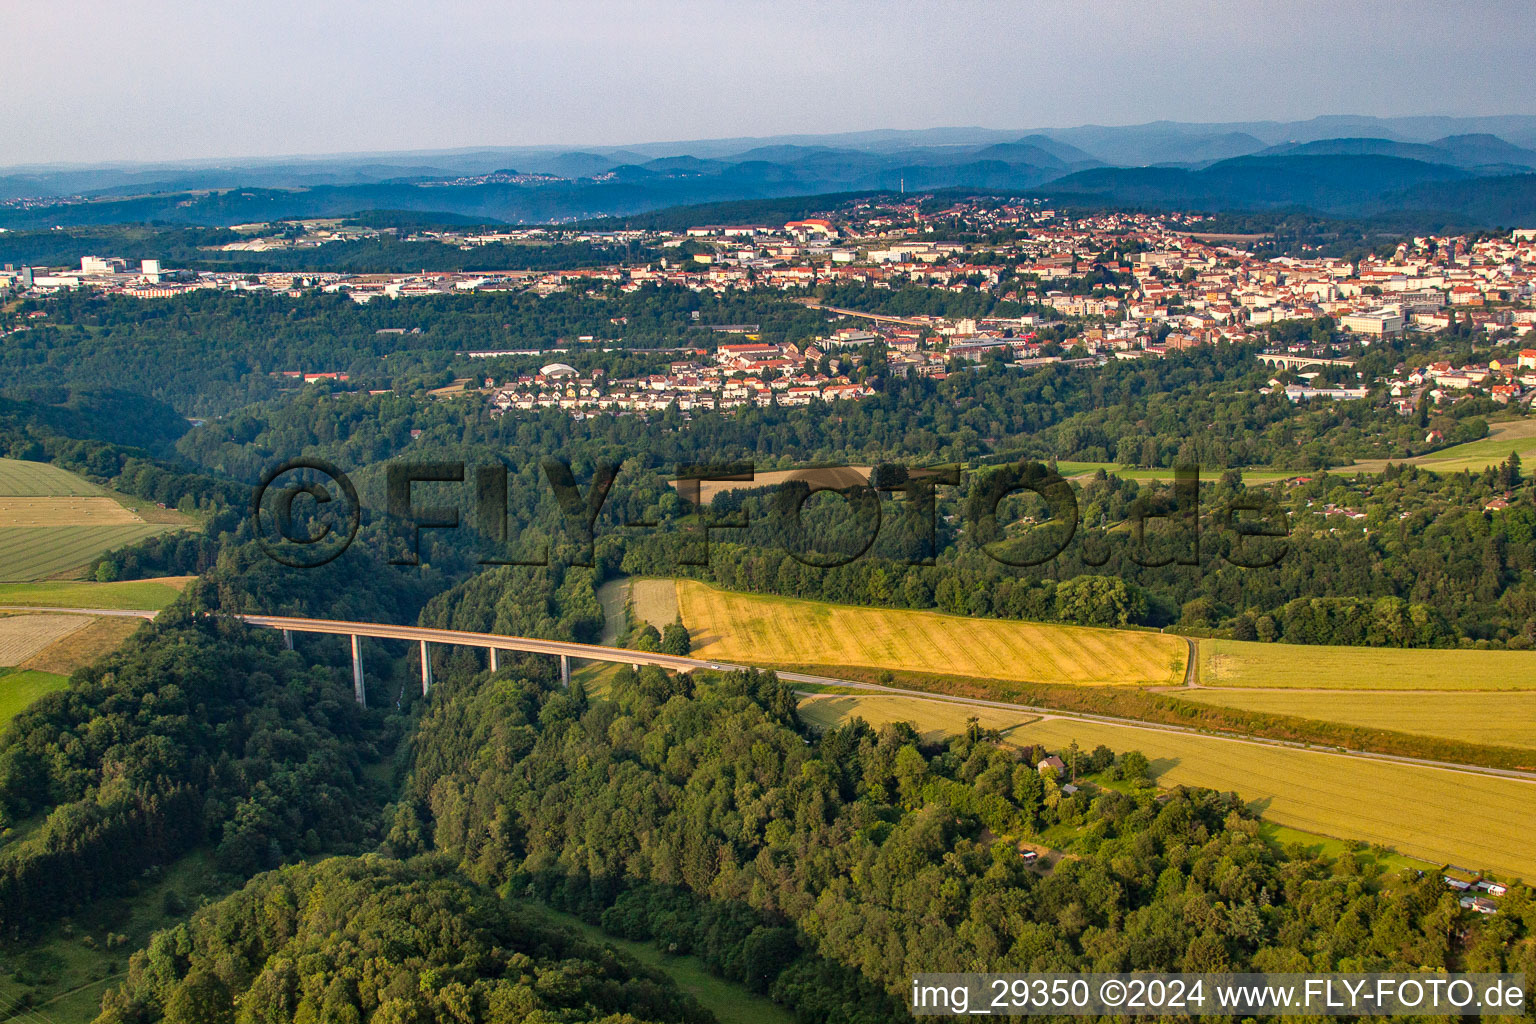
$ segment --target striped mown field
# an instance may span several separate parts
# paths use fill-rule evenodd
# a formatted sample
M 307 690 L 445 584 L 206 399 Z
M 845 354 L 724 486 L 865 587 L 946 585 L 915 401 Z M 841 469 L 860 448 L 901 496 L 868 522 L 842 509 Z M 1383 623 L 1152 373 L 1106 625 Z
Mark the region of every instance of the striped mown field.
M 1536 689 L 1536 652 L 1445 649 L 1411 649 L 1300 645 L 1199 639 L 1199 682 L 1206 687 L 1259 687 L 1346 690 L 1355 689 L 1489 691 Z
M 49 464 L 0 458 L 0 582 L 26 582 L 69 574 L 81 569 L 102 553 L 181 526 L 195 525 L 193 521 L 175 511 L 155 508 L 154 503 L 117 495 L 74 474 Z
M 633 582 L 630 594 L 635 621 L 653 624 L 659 631 L 678 619 L 677 593 L 673 581 L 665 579 L 638 579 Z
M 1182 682 L 1188 647 L 1182 638 L 1155 633 L 961 617 L 932 612 L 833 605 L 821 602 L 722 591 L 688 579 L 676 582 L 679 611 L 692 636 L 694 656 L 783 667 L 791 665 L 904 669 L 915 671 L 1045 683 L 1169 685 Z
M 970 719 L 974 717 L 983 728 L 998 730 L 1007 738 L 1024 725 L 1041 720 L 1042 716 L 1021 710 L 1014 712 L 1003 709 L 901 695 L 847 694 L 825 693 L 803 697 L 797 709 L 801 719 L 820 730 L 833 726 L 859 716 L 876 728 L 890 722 L 906 722 L 915 726 L 925 742 L 938 743 L 950 736 L 964 732 Z
M 172 529 L 164 524 L 140 523 L 119 525 L 30 527 L 0 528 L 0 581 L 19 582 L 39 580 L 69 572 L 85 566 L 98 555 L 133 542 Z
M 1202 688 L 1177 692 L 1180 699 L 1248 710 L 1484 744 L 1536 750 L 1536 691 L 1494 693 L 1413 691 L 1398 693 L 1365 693 L 1342 691 L 1320 693 L 1279 690 L 1229 690 Z
M 13 497 L 92 496 L 105 495 L 105 490 L 74 474 L 50 464 L 10 459 L 0 459 L 0 496 Z
M 791 479 L 805 479 L 812 482 L 817 486 L 843 488 L 867 483 L 872 466 L 839 466 L 756 472 L 751 481 L 698 481 L 700 503 L 709 504 L 717 494 L 736 490 L 755 489 L 778 486 Z M 677 489 L 678 481 L 672 480 L 671 485 Z
M 1236 792 L 1267 819 L 1309 833 L 1386 845 L 1412 857 L 1529 879 L 1536 878 L 1536 849 L 1529 840 L 1536 831 L 1536 783 L 1426 767 L 1369 760 L 1325 752 L 1283 748 L 1197 734 L 1051 718 L 1032 722 L 1024 711 L 1010 719 L 1008 712 L 904 699 L 899 705 L 879 696 L 814 695 L 801 702 L 800 714 L 821 727 L 857 716 L 875 725 L 894 720 L 911 721 L 921 731 L 955 731 L 974 712 L 985 726 L 1008 730 L 1004 740 L 1016 745 L 1039 744 L 1056 751 L 1075 741 L 1087 751 L 1101 743 L 1118 752 L 1138 750 L 1148 756 L 1160 786 L 1189 785 Z M 913 710 L 916 703 L 932 703 L 932 711 Z

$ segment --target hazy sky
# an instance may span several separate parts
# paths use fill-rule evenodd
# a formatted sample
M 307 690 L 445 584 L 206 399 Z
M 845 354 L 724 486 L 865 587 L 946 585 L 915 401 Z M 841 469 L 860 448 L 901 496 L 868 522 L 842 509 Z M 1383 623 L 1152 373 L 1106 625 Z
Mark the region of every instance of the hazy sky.
M 1023 128 L 1177 120 L 1300 119 L 1333 112 L 1382 115 L 1536 113 L 1536 9 L 1529 0 L 1324 0 L 1145 0 L 993 3 L 843 2 L 519 2 L 264 0 L 0 1 L 0 166 L 31 162 L 169 159 L 534 144 L 609 145 L 658 140 L 954 125 Z

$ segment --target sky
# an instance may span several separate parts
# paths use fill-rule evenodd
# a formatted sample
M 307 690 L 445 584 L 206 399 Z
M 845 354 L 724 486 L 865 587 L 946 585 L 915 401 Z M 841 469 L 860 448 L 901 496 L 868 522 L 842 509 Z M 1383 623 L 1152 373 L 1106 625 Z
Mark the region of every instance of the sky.
M 10 0 L 0 4 L 0 164 L 174 160 L 523 145 L 620 145 L 654 141 L 950 126 L 1032 129 L 1152 121 L 1298 120 L 1325 114 L 1536 114 L 1536 23 L 1529 0 L 1369 0 L 976 2 L 747 0 L 548 0 L 538 3 L 443 0 L 54 0 L 29 4 Z

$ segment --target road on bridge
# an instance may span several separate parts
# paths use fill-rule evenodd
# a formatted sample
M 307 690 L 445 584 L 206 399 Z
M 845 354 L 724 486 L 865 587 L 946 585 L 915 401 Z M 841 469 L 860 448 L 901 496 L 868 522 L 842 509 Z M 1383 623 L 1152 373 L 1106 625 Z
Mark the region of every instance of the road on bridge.
M 239 617 L 249 624 L 301 632 L 372 637 L 518 651 L 584 660 L 637 665 L 649 665 L 681 671 L 697 670 L 740 671 L 751 669 L 773 671 L 785 682 L 832 687 L 996 709 L 1145 730 L 1198 735 L 1213 740 L 1328 753 L 1338 756 L 1411 765 L 1446 771 L 1511 779 L 1536 784 L 1536 772 L 1440 761 L 1241 734 L 1208 731 L 1190 727 L 1002 701 L 957 696 L 792 671 L 775 670 L 770 666 L 732 663 L 562 641 L 430 628 L 318 619 L 249 615 Z

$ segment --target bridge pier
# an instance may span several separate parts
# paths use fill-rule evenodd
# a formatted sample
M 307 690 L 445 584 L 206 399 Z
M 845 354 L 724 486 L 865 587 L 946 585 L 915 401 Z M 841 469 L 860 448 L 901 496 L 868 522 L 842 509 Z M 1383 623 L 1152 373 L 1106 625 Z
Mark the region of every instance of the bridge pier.
M 494 647 L 488 648 L 489 654 L 489 666 L 492 673 L 500 671 L 500 653 L 498 649 Z
M 562 687 L 569 689 L 571 681 L 570 676 L 570 657 L 567 655 L 560 655 L 560 671 Z
M 290 651 L 294 650 L 294 641 L 292 631 L 287 629 L 282 629 L 282 637 L 285 648 Z
M 353 677 L 355 698 L 360 706 L 366 707 L 366 699 L 363 666 L 360 643 L 360 636 L 356 634 L 351 634 L 351 642 Z
M 420 641 L 421 673 L 422 692 L 423 696 L 427 695 L 432 684 L 432 667 L 430 659 L 428 642 L 425 640 Z

